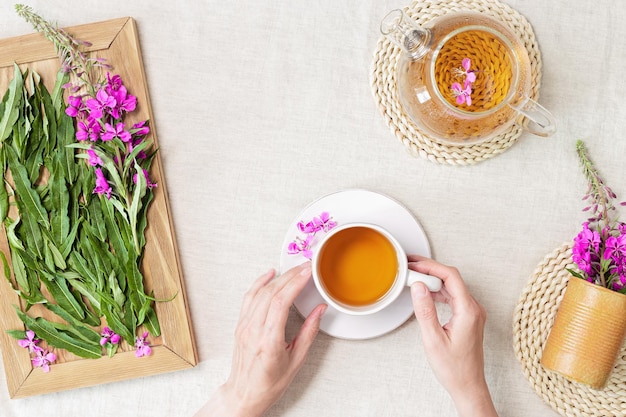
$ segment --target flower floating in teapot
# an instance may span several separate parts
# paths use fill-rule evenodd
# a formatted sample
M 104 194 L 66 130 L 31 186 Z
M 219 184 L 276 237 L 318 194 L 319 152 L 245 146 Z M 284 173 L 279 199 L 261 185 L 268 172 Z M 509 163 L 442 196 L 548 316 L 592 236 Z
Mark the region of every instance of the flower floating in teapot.
M 474 71 L 470 71 L 471 63 L 470 58 L 464 58 L 462 61 L 462 68 L 457 68 L 453 70 L 456 75 L 465 77 L 462 85 L 458 82 L 452 83 L 451 88 L 453 94 L 456 98 L 457 105 L 465 103 L 469 106 L 471 105 L 471 99 L 472 85 L 476 80 L 476 75 Z

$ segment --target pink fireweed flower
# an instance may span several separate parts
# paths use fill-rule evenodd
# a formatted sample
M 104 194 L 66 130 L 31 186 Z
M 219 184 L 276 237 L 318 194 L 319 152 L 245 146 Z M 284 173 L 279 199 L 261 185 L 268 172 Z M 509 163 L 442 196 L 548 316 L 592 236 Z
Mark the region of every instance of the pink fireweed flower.
M 104 89 L 100 89 L 96 94 L 96 98 L 91 98 L 87 100 L 85 104 L 90 111 L 90 115 L 95 119 L 101 119 L 104 113 L 114 108 L 117 104 L 115 98 L 107 93 Z
M 82 98 L 78 96 L 69 96 L 68 99 L 68 106 L 65 111 L 66 114 L 71 117 L 77 117 L 77 116 L 83 109 L 83 105 Z
M 312 220 L 306 223 L 299 221 L 297 225 L 298 228 L 301 232 L 309 234 L 313 234 L 317 232 L 319 230 Z
M 575 238 L 572 250 L 572 259 L 584 273 L 588 275 L 590 281 L 593 281 L 597 273 L 594 269 L 594 265 L 597 265 L 599 261 L 600 240 L 600 235 L 597 231 L 589 229 L 589 222 L 585 222 L 581 231 Z
M 131 140 L 127 144 L 128 148 L 127 153 L 129 154 L 133 152 L 134 148 L 140 145 L 149 133 L 150 129 L 147 125 L 147 120 L 134 124 L 132 128 L 129 131 L 132 136 Z M 147 156 L 145 151 L 140 151 L 136 156 L 137 159 L 145 159 Z
M 146 180 L 147 184 L 147 188 L 150 189 L 157 186 L 157 184 L 156 183 L 152 183 L 149 177 L 149 174 L 147 170 L 145 169 L 143 169 L 143 174 Z M 137 175 L 139 174 L 134 174 L 133 177 L 133 183 L 136 184 L 137 182 Z
M 289 244 L 287 249 L 287 253 L 293 255 L 298 254 L 302 254 L 306 259 L 311 259 L 313 254 L 311 250 L 311 244 L 314 238 L 314 234 L 309 234 L 303 239 L 297 236 L 294 241 Z
M 27 330 L 25 334 L 25 339 L 22 339 L 18 340 L 18 345 L 23 348 L 27 348 L 31 353 L 39 349 L 42 349 L 37 346 L 39 342 L 39 340 L 35 338 L 35 333 L 31 330 Z
M 319 216 L 315 216 L 312 220 L 306 223 L 302 221 L 298 222 L 296 226 L 300 232 L 307 234 L 304 238 L 297 236 L 294 241 L 289 244 L 287 249 L 287 253 L 292 255 L 301 254 L 308 259 L 311 259 L 313 254 L 311 247 L 315 236 L 319 231 L 327 232 L 337 225 L 328 212 L 322 212 Z
M 130 131 L 135 137 L 145 136 L 150 132 L 150 128 L 145 124 L 147 124 L 147 120 L 134 124 Z
M 110 113 L 114 118 L 119 119 L 124 112 L 131 112 L 135 110 L 137 102 L 137 100 L 135 96 L 128 94 L 127 90 L 123 84 L 121 77 L 118 74 L 111 77 L 110 73 L 107 73 L 107 83 L 105 87 L 105 91 L 116 100 L 116 106 L 112 108 Z
M 96 193 L 100 195 L 105 195 L 109 200 L 112 190 L 112 189 L 103 173 L 101 168 L 96 168 L 95 171 L 96 176 L 95 187 L 92 193 Z
M 109 141 L 117 137 L 125 143 L 131 141 L 131 134 L 125 130 L 125 124 L 120 122 L 113 126 L 109 123 L 105 123 L 105 132 L 101 136 L 102 141 Z
M 105 326 L 102 331 L 100 335 L 101 335 L 100 344 L 101 345 L 103 346 L 110 342 L 112 344 L 118 344 L 120 341 L 121 337 L 117 334 L 112 331 L 109 327 Z
M 466 80 L 464 83 L 463 87 L 457 82 L 453 83 L 451 87 L 452 93 L 456 98 L 456 103 L 461 104 L 466 103 L 468 106 L 471 105 L 471 83 Z
M 309 234 L 314 234 L 320 231 L 327 232 L 336 226 L 337 224 L 331 217 L 328 212 L 322 212 L 319 216 L 315 217 L 310 221 L 306 223 L 301 221 L 297 223 L 297 226 L 300 231 Z
M 150 356 L 152 351 L 151 348 L 147 342 L 146 339 L 148 335 L 148 332 L 144 332 L 142 336 L 143 337 L 136 337 L 135 348 L 136 348 L 135 355 L 137 357 Z
M 88 148 L 87 153 L 89 157 L 88 159 L 88 163 L 92 166 L 100 166 L 104 165 L 102 160 L 93 149 L 89 149 Z
M 100 124 L 94 119 L 89 116 L 86 120 L 77 122 L 76 139 L 79 141 L 84 141 L 88 139 L 91 141 L 95 141 L 99 139 L 102 128 Z
M 608 237 L 606 241 L 604 254 L 604 259 L 619 258 L 626 256 L 626 235 L 621 234 L 618 236 L 612 236 Z
M 53 353 L 43 349 L 35 350 L 35 357 L 31 359 L 33 366 L 42 368 L 43 372 L 49 372 L 49 366 L 52 362 L 56 361 L 56 355 Z
M 321 230 L 327 232 L 336 226 L 337 224 L 332 218 L 328 212 L 322 212 L 319 217 L 314 217 L 312 220 L 318 231 Z
M 614 289 L 619 290 L 623 289 L 626 285 L 626 257 L 619 257 L 621 258 L 614 259 L 611 271 L 612 275 L 612 279 L 611 284 Z
M 462 66 L 464 70 L 465 71 L 460 71 L 465 75 L 466 79 L 464 79 L 470 83 L 472 83 L 476 81 L 476 74 L 472 71 L 470 71 L 471 63 L 471 62 L 470 58 L 464 58 L 462 61 Z
M 110 72 L 107 72 L 107 85 L 105 88 L 108 93 L 111 94 L 111 92 L 119 89 L 123 84 L 122 80 L 120 75 L 117 74 L 113 76 L 111 76 Z
M 463 84 L 455 81 L 451 86 L 452 93 L 456 99 L 456 104 L 463 104 L 465 103 L 469 106 L 472 102 L 471 97 L 472 85 L 476 80 L 476 75 L 474 71 L 470 71 L 471 61 L 468 57 L 462 60 L 462 68 L 457 68 L 453 70 L 453 73 L 458 76 L 464 76 Z
M 117 106 L 113 110 L 111 114 L 116 118 L 120 118 L 121 114 L 124 112 L 131 112 L 135 110 L 137 102 L 137 100 L 135 96 L 128 94 L 126 88 L 121 85 L 120 89 L 113 93 L 117 103 Z

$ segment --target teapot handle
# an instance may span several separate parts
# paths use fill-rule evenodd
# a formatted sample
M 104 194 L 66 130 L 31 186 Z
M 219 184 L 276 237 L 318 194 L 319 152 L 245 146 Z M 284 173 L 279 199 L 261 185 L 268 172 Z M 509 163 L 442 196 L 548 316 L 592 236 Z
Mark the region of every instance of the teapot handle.
M 556 132 L 556 121 L 553 115 L 544 107 L 526 95 L 523 95 L 519 101 L 509 103 L 510 106 L 519 113 L 525 116 L 523 127 L 529 132 L 541 137 L 548 137 Z

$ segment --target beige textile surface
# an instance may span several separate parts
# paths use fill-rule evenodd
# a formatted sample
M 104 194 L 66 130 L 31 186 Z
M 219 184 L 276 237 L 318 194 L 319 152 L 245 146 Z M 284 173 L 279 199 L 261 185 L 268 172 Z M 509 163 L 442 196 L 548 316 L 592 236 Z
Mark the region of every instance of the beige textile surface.
M 530 386 L 515 355 L 512 325 L 514 311 L 532 273 L 547 253 L 573 238 L 585 218 L 581 198 L 587 188 L 575 155 L 575 139 L 583 139 L 608 183 L 620 197 L 626 198 L 623 121 L 626 117 L 623 89 L 626 58 L 620 41 L 626 38 L 626 5 L 609 0 L 505 0 L 531 24 L 541 51 L 542 69 L 540 100 L 557 117 L 559 131 L 549 140 L 523 133 L 507 151 L 472 166 L 451 166 L 413 156 L 392 133 L 380 113 L 370 87 L 371 63 L 379 41 L 378 24 L 389 10 L 409 6 L 409 1 L 394 0 L 257 2 L 223 1 L 32 0 L 28 4 L 63 27 L 129 15 L 136 19 L 187 292 L 200 364 L 189 370 L 19 400 L 9 400 L 3 376 L 0 380 L 0 417 L 107 416 L 191 416 L 229 375 L 234 330 L 243 293 L 257 276 L 278 264 L 286 229 L 308 203 L 324 195 L 346 188 L 364 188 L 386 194 L 404 204 L 422 225 L 437 261 L 458 266 L 475 297 L 486 307 L 485 368 L 496 406 L 504 417 L 558 416 Z M 347 341 L 319 334 L 303 368 L 283 398 L 269 411 L 268 416 L 306 417 L 313 416 L 455 416 L 454 406 L 428 366 L 414 318 L 388 334 L 371 340 Z M 14 14 L 11 1 L 0 2 L 0 38 L 29 34 L 33 29 Z M 294 336 L 303 320 L 294 311 L 288 322 L 288 337 Z M 444 320 L 450 312 L 441 306 Z

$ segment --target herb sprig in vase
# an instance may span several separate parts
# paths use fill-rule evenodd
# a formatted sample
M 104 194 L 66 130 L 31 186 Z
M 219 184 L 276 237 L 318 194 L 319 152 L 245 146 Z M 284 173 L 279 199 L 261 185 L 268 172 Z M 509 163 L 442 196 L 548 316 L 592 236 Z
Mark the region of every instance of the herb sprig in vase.
M 571 274 L 541 355 L 541 363 L 544 367 L 561 375 L 573 382 L 587 385 L 595 389 L 603 389 L 610 381 L 611 373 L 626 334 L 626 259 L 626 227 L 618 218 L 615 202 L 616 195 L 604 181 L 589 157 L 582 141 L 577 141 L 576 149 L 588 186 L 584 199 L 588 204 L 584 210 L 592 215 L 582 224 L 582 229 L 575 238 L 572 247 L 572 261 L 576 268 L 566 268 Z

